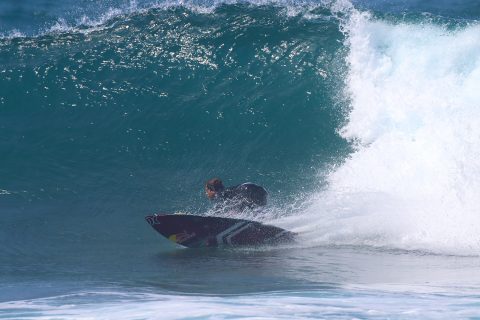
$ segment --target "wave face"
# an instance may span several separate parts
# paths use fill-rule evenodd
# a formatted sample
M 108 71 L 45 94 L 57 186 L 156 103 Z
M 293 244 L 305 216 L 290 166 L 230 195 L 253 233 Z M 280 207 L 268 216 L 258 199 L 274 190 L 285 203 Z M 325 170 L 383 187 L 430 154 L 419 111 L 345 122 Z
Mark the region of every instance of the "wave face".
M 143 219 L 145 215 L 160 211 L 205 212 L 209 204 L 203 193 L 203 181 L 214 176 L 221 176 L 227 185 L 250 181 L 265 185 L 270 192 L 272 204 L 286 205 L 299 194 L 319 185 L 317 173 L 348 154 L 350 146 L 337 132 L 345 120 L 339 87 L 343 87 L 344 51 L 338 22 L 326 8 L 317 7 L 314 20 L 290 14 L 285 7 L 233 4 L 217 6 L 206 12 L 195 7 L 173 6 L 120 12 L 103 23 L 59 25 L 46 33 L 35 36 L 9 36 L 0 40 L 0 122 L 2 140 L 0 166 L 5 241 L 0 250 L 17 258 L 39 254 L 33 246 L 41 245 L 47 255 L 73 251 L 83 252 L 101 247 L 116 248 L 120 244 L 144 244 L 155 236 Z

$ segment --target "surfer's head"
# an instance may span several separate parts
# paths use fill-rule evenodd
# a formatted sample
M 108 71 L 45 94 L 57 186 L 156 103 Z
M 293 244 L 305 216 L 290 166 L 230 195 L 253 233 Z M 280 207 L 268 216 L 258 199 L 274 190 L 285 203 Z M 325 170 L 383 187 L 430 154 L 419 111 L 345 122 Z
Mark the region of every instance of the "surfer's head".
M 206 194 L 209 199 L 214 199 L 218 192 L 222 192 L 225 189 L 223 184 L 221 180 L 217 178 L 213 178 L 213 179 L 208 180 L 205 185 L 205 190 Z

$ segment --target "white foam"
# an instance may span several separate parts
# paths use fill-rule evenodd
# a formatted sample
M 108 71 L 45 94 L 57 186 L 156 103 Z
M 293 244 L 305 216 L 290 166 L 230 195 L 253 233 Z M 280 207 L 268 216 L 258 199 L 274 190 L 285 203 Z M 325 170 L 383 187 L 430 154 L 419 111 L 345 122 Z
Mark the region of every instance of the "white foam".
M 480 25 L 470 25 L 454 31 L 433 24 L 391 23 L 373 18 L 367 13 L 353 11 L 344 27 L 347 37 L 346 44 L 350 50 L 347 59 L 349 69 L 346 89 L 351 101 L 351 110 L 348 123 L 341 131 L 342 136 L 357 144 L 357 151 L 328 177 L 329 188 L 311 198 L 312 205 L 296 223 L 314 242 L 387 246 L 452 253 L 480 254 L 480 145 Z
M 372 291 L 350 289 L 346 291 L 338 290 L 328 291 L 314 290 L 295 292 L 278 292 L 261 294 L 221 296 L 176 295 L 133 293 L 105 293 L 95 292 L 40 299 L 5 302 L 0 303 L 0 315 L 10 318 L 35 319 L 205 319 L 225 319 L 238 318 L 261 319 L 293 319 L 332 318 L 338 319 L 399 317 L 404 318 L 465 318 L 479 316 L 480 312 L 475 306 L 478 297 L 464 294 L 457 296 L 449 294 L 417 294 L 382 291 Z

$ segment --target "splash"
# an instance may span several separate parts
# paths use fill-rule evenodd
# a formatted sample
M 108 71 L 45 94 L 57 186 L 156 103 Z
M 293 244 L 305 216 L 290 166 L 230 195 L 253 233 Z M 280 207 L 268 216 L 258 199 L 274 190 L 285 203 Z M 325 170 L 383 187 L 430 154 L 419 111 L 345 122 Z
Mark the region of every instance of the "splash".
M 346 81 L 346 91 L 352 101 L 348 124 L 341 130 L 341 135 L 356 144 L 358 150 L 328 176 L 329 188 L 311 198 L 311 204 L 298 226 L 316 243 L 370 245 L 448 253 L 480 254 L 480 205 L 477 200 L 480 193 L 480 146 L 478 142 L 480 133 L 480 25 L 474 24 L 453 30 L 438 25 L 426 24 L 391 23 L 376 19 L 368 13 L 353 11 L 344 27 L 347 36 L 346 43 L 349 49 L 347 60 L 349 71 Z

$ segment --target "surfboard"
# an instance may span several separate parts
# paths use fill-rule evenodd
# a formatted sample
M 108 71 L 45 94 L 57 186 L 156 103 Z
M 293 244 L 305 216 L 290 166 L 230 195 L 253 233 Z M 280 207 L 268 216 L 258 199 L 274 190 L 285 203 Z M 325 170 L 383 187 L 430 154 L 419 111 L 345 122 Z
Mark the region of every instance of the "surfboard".
M 190 248 L 227 246 L 248 246 L 273 245 L 290 242 L 294 241 L 296 234 L 278 227 L 264 224 L 259 222 L 241 219 L 206 216 L 176 214 L 157 214 L 144 217 L 146 221 L 158 232 L 167 239 L 182 246 Z

